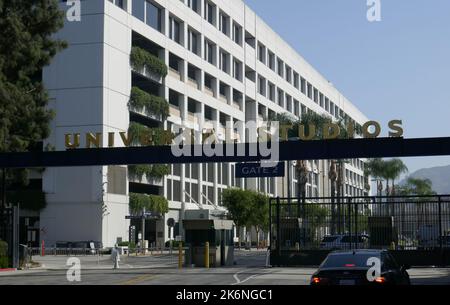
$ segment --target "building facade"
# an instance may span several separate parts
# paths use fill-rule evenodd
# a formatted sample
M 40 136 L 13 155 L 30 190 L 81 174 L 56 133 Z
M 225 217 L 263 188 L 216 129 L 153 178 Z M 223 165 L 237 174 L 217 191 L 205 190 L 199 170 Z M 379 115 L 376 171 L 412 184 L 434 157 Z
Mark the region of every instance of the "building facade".
M 51 96 L 50 107 L 55 110 L 56 116 L 52 123 L 52 134 L 44 144 L 51 144 L 58 150 L 66 150 L 65 134 L 80 134 L 79 147 L 84 147 L 86 133 L 108 135 L 112 133 L 116 147 L 123 143 L 119 133 L 128 131 L 131 125 L 163 128 L 175 131 L 182 122 L 194 129 L 199 129 L 200 121 L 221 134 L 228 122 L 267 121 L 276 114 L 288 112 L 297 117 L 308 112 L 328 115 L 336 120 L 345 119 L 361 125 L 368 120 L 360 111 L 240 0 L 81 0 L 81 21 L 65 21 L 65 26 L 56 36 L 67 41 L 70 46 L 58 55 L 43 72 L 44 83 Z M 128 166 L 102 166 L 79 168 L 49 168 L 42 173 L 43 189 L 47 196 L 47 207 L 39 213 L 40 239 L 50 246 L 59 241 L 100 241 L 105 246 L 113 246 L 118 240 L 128 241 L 130 221 L 124 218 L 129 214 L 130 193 L 160 195 L 168 199 L 170 211 L 160 220 L 148 221 L 145 238 L 159 246 L 169 239 L 182 234 L 180 223 L 185 209 L 213 209 L 220 205 L 222 190 L 231 187 L 248 188 L 266 193 L 272 196 L 288 196 L 287 178 L 236 179 L 234 175 L 234 164 L 199 164 L 169 165 L 169 174 L 160 179 L 131 176 Z M 330 196 L 329 161 L 312 160 L 307 162 L 308 171 L 307 196 Z M 345 195 L 364 195 L 364 160 L 350 160 L 345 166 Z M 133 90 L 163 99 L 169 103 L 168 119 L 129 105 Z M 161 62 L 167 67 L 167 74 L 137 66 L 135 61 L 143 56 Z M 291 162 L 291 195 L 297 194 L 297 176 Z M 243 129 L 236 129 L 233 137 L 244 143 L 249 136 Z M 176 224 L 171 236 L 165 222 L 172 217 Z M 102 136 L 100 146 L 108 147 L 112 137 Z M 60 7 L 66 11 L 69 7 L 63 2 Z

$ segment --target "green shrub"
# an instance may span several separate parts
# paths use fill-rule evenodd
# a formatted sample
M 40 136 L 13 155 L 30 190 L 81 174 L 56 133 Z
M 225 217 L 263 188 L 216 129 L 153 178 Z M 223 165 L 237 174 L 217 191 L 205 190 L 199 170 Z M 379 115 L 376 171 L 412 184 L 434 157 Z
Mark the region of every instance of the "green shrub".
M 172 240 L 172 248 L 178 248 L 180 243 L 182 243 L 182 242 L 174 240 Z M 165 243 L 165 247 L 168 247 L 166 248 L 170 247 L 170 241 L 168 241 Z
M 134 242 L 130 242 L 126 241 L 127 242 L 122 242 L 117 245 L 120 247 L 127 247 L 131 250 L 136 248 L 136 246 Z
M 0 240 L 0 256 L 7 256 L 8 254 L 8 244 L 4 241 Z
M 169 115 L 169 104 L 164 98 L 157 96 L 152 95 L 142 90 L 137 87 L 133 87 L 131 90 L 129 105 L 129 107 L 134 109 L 138 111 L 144 111 L 149 115 L 154 115 L 161 116 L 162 120 L 166 120 Z
M 166 77 L 168 73 L 168 69 L 167 66 L 163 60 L 143 49 L 139 47 L 133 47 L 131 51 L 130 58 L 131 63 L 134 69 L 141 69 L 145 67 L 155 73 L 163 77 Z
M 148 142 L 148 145 L 170 145 L 172 142 L 174 136 L 172 132 L 165 130 L 161 128 L 150 128 L 142 124 L 135 122 L 131 122 L 129 126 L 128 133 L 131 140 L 131 144 L 136 145 L 140 145 L 143 138 Z
M 159 164 L 155 165 L 131 165 L 128 167 L 129 173 L 129 177 L 132 178 L 142 181 L 143 176 L 145 175 L 149 180 L 154 179 L 161 179 L 165 176 L 169 174 L 170 174 L 170 167 L 167 165 L 162 165 Z
M 9 267 L 8 252 L 8 244 L 5 242 L 0 240 L 0 269 Z
M 129 205 L 131 213 L 135 214 L 139 214 L 144 208 L 148 211 L 158 212 L 165 215 L 169 210 L 169 205 L 167 199 L 162 196 L 133 193 L 129 193 L 130 201 Z

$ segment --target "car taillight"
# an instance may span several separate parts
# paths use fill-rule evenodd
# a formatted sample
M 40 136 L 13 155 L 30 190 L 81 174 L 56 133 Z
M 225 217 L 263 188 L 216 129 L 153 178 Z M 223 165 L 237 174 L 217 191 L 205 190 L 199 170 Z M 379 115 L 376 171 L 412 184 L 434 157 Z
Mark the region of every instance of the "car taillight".
M 386 283 L 386 278 L 384 277 L 377 277 L 375 280 L 376 283 L 382 284 Z
M 314 284 L 325 284 L 329 282 L 330 281 L 326 278 L 317 277 L 313 277 L 311 280 L 311 283 Z
M 348 267 L 355 267 L 355 264 L 346 264 L 343 266 Z

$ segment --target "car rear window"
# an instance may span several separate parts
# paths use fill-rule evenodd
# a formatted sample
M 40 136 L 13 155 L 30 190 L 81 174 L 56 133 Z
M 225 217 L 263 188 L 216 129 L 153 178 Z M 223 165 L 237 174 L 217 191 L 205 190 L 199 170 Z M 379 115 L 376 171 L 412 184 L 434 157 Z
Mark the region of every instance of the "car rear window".
M 363 236 L 344 236 L 341 241 L 341 242 L 345 243 L 349 243 L 351 242 L 355 243 L 357 242 L 361 243 L 365 241 L 364 240 Z
M 367 263 L 368 259 L 372 257 L 376 257 L 380 258 L 379 255 L 372 253 L 359 253 L 353 254 L 330 254 L 321 265 L 321 268 L 329 268 L 352 267 L 368 267 Z
M 327 243 L 336 241 L 337 237 L 335 236 L 326 236 L 328 237 L 324 237 L 322 241 L 322 242 Z

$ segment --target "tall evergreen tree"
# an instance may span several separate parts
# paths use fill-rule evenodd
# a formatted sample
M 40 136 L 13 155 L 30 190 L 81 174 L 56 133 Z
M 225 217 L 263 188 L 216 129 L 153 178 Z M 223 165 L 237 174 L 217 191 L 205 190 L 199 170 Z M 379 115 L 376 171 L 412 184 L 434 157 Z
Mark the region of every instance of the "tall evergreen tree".
M 49 136 L 50 131 L 49 124 L 53 116 L 53 112 L 47 108 L 48 95 L 42 83 L 42 70 L 60 50 L 66 47 L 66 43 L 52 37 L 64 24 L 64 14 L 58 7 L 58 0 L 0 0 L 0 152 L 21 152 L 30 150 L 38 143 Z M 26 172 L 22 171 L 8 171 L 7 178 L 20 177 L 22 181 L 26 179 Z M 1 179 L 3 184 L 5 179 Z

